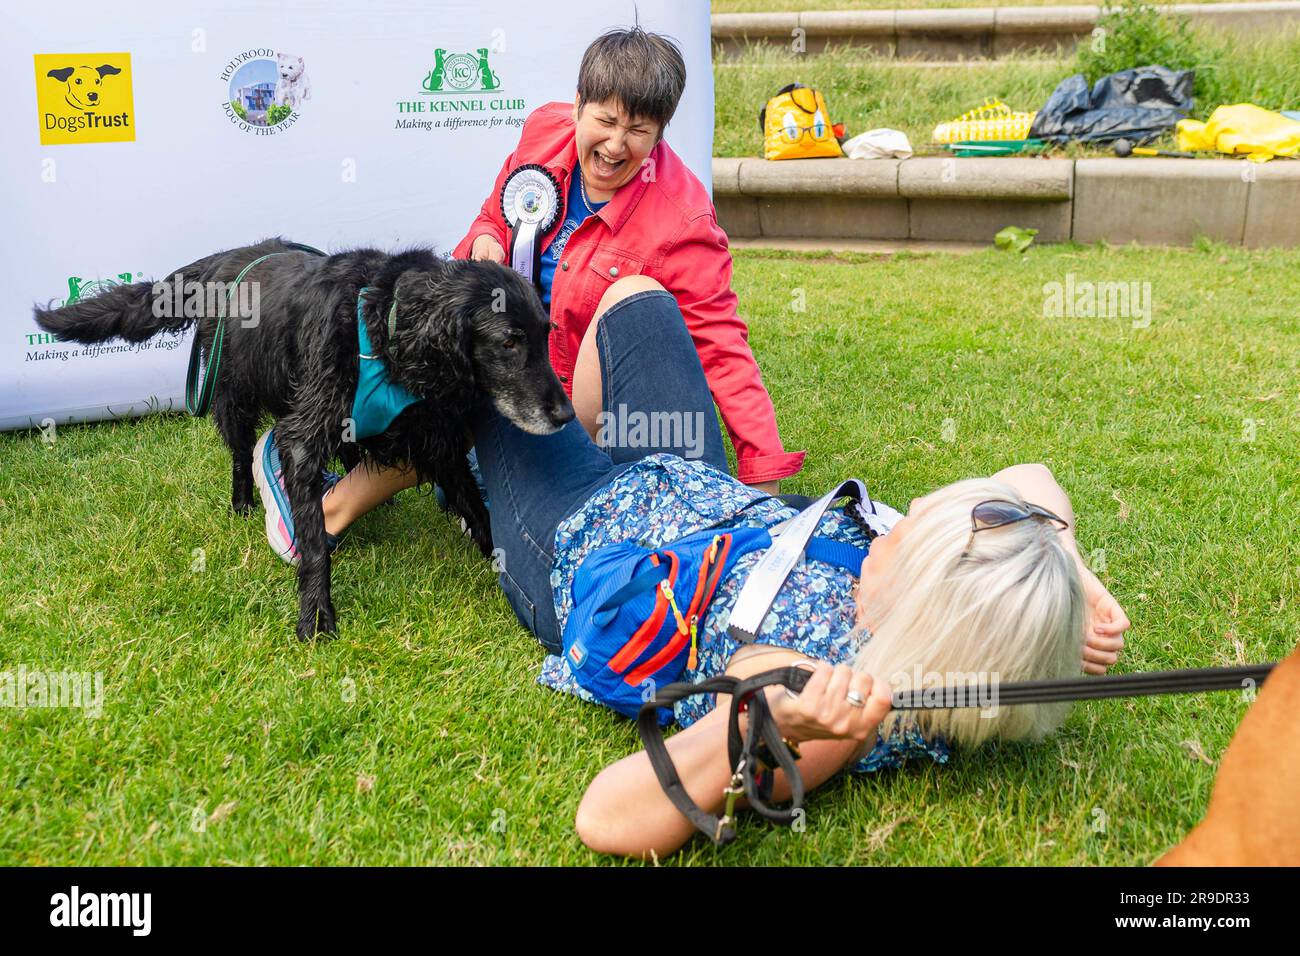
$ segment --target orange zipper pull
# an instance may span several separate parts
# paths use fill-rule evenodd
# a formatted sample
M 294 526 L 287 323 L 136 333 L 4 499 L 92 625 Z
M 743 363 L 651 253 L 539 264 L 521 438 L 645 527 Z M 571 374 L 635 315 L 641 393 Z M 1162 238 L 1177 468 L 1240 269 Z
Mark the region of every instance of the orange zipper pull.
M 691 642 L 687 665 L 688 670 L 696 670 L 698 662 L 697 625 L 697 616 L 692 616 L 689 623 L 689 627 Z

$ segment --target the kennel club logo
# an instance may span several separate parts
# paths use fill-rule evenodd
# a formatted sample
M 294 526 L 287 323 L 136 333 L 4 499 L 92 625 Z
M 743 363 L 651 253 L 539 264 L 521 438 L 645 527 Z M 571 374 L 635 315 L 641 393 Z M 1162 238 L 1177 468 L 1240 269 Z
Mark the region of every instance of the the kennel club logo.
M 396 129 L 408 129 L 462 131 L 476 128 L 493 129 L 505 126 L 519 128 L 524 123 L 522 113 L 527 105 L 524 99 L 503 97 L 501 77 L 490 67 L 489 58 L 498 40 L 494 37 L 491 46 L 480 47 L 470 52 L 452 52 L 442 46 L 434 49 L 432 66 L 424 69 L 419 98 L 398 101 Z
M 244 132 L 256 135 L 274 135 L 287 129 L 298 121 L 303 104 L 311 98 L 311 86 L 304 57 L 267 48 L 254 48 L 242 52 L 227 63 L 219 77 L 225 85 L 226 100 L 223 105 L 229 121 Z
M 34 54 L 40 145 L 55 145 L 100 142 L 131 142 L 135 140 L 134 112 L 129 53 L 79 53 L 75 54 Z
M 422 88 L 426 93 L 476 91 L 497 91 L 500 87 L 500 81 L 489 65 L 489 48 L 479 48 L 473 54 L 461 53 L 449 53 L 445 48 L 436 48 L 434 52 L 435 60 L 434 65 L 423 81 Z

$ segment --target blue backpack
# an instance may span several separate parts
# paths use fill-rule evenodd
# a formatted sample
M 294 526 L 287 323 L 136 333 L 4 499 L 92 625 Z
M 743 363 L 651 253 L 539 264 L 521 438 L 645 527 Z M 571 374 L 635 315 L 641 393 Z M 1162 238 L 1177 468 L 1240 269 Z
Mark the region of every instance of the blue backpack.
M 581 562 L 573 584 L 574 605 L 563 632 L 564 654 L 577 682 L 602 703 L 634 719 L 644 702 L 653 698 L 657 687 L 677 681 L 685 669 L 697 667 L 698 627 L 720 583 L 743 554 L 769 547 L 773 541 L 767 529 L 745 527 L 723 532 L 707 529 L 677 540 L 667 547 L 656 551 L 628 541 L 596 549 Z M 825 537 L 812 537 L 805 550 L 806 557 L 833 562 L 857 575 L 866 551 Z M 661 724 L 672 718 L 668 711 L 662 711 Z

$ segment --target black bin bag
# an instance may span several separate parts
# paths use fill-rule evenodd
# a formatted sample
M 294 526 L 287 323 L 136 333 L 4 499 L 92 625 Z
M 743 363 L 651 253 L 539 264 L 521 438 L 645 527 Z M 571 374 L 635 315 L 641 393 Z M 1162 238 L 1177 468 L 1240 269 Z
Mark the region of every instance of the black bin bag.
M 1193 108 L 1193 70 L 1173 71 L 1157 64 L 1117 72 L 1100 78 L 1090 91 L 1083 74 L 1076 74 L 1061 82 L 1035 117 L 1029 136 L 1059 143 L 1070 141 L 1101 142 L 1124 138 L 1137 145 L 1152 140 L 1187 116 Z

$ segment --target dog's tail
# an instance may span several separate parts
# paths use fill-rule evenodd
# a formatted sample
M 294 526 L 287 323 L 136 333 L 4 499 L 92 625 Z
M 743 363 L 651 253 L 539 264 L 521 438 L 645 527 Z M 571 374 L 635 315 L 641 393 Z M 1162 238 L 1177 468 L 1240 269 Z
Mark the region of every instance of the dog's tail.
M 180 332 L 198 320 L 196 316 L 172 315 L 175 310 L 168 308 L 155 308 L 156 304 L 167 305 L 157 294 L 152 282 L 138 282 L 113 287 L 100 293 L 57 308 L 34 306 L 34 319 L 42 329 L 57 334 L 60 340 L 89 344 L 119 338 L 132 342 L 144 341 L 164 331 Z

